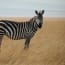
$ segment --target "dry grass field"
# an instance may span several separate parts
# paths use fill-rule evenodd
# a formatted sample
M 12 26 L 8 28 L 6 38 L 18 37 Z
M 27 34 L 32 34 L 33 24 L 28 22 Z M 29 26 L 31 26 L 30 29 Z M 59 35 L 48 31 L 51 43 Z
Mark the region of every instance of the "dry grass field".
M 25 49 L 24 51 L 24 44 L 25 40 L 24 39 L 18 40 L 11 40 L 5 36 L 4 36 L 1 47 L 0 58 L 0 65 L 65 65 L 65 19 L 63 18 L 44 18 L 44 23 L 42 29 L 39 29 L 35 35 L 32 39 L 30 44 L 30 48 L 29 49 Z M 8 19 L 10 20 L 21 21 L 19 22 L 30 19 L 28 18 L 0 18 L 1 19 Z

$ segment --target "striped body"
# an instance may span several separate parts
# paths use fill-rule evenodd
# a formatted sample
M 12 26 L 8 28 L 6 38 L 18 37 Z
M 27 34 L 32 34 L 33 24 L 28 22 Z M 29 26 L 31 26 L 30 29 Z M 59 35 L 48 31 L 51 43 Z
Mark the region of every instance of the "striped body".
M 33 37 L 34 33 L 36 32 L 38 27 L 37 26 L 36 22 L 33 20 L 31 22 L 31 20 L 28 22 L 18 22 L 20 23 L 11 21 L 5 20 L 0 20 L 0 35 L 6 35 L 10 38 L 15 40 L 24 39 L 28 37 Z

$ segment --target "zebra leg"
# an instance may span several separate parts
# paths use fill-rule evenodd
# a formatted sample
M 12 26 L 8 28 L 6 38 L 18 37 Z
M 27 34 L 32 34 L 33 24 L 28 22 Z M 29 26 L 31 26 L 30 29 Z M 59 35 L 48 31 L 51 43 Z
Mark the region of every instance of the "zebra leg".
M 1 46 L 3 35 L 0 35 L 0 49 L 1 47 Z
M 31 39 L 29 37 L 27 40 L 26 38 L 24 49 L 29 48 L 29 44 Z
M 1 46 L 3 35 L 0 35 L 0 53 L 1 51 Z

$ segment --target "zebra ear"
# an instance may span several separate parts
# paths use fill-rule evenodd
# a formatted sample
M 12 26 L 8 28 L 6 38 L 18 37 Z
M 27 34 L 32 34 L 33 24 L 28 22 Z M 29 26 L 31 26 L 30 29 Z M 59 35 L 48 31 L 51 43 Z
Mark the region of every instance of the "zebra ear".
M 42 10 L 42 16 L 44 14 L 44 10 Z
M 35 11 L 35 12 L 38 16 L 38 11 L 36 10 Z

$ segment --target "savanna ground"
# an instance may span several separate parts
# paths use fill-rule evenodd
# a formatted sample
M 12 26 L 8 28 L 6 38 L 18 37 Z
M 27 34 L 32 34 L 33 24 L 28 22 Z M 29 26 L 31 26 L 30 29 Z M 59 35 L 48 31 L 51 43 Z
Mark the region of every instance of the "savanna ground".
M 65 65 L 65 19 L 63 18 L 44 18 L 44 23 L 42 29 L 37 31 L 37 33 L 35 35 L 32 39 L 30 44 L 30 48 L 29 49 L 25 49 L 24 51 L 24 44 L 25 40 L 24 39 L 20 40 L 11 40 L 5 36 L 4 36 L 1 47 L 0 58 L 0 65 Z M 0 18 L 1 19 L 7 19 L 17 21 L 21 21 L 28 20 L 28 18 Z

